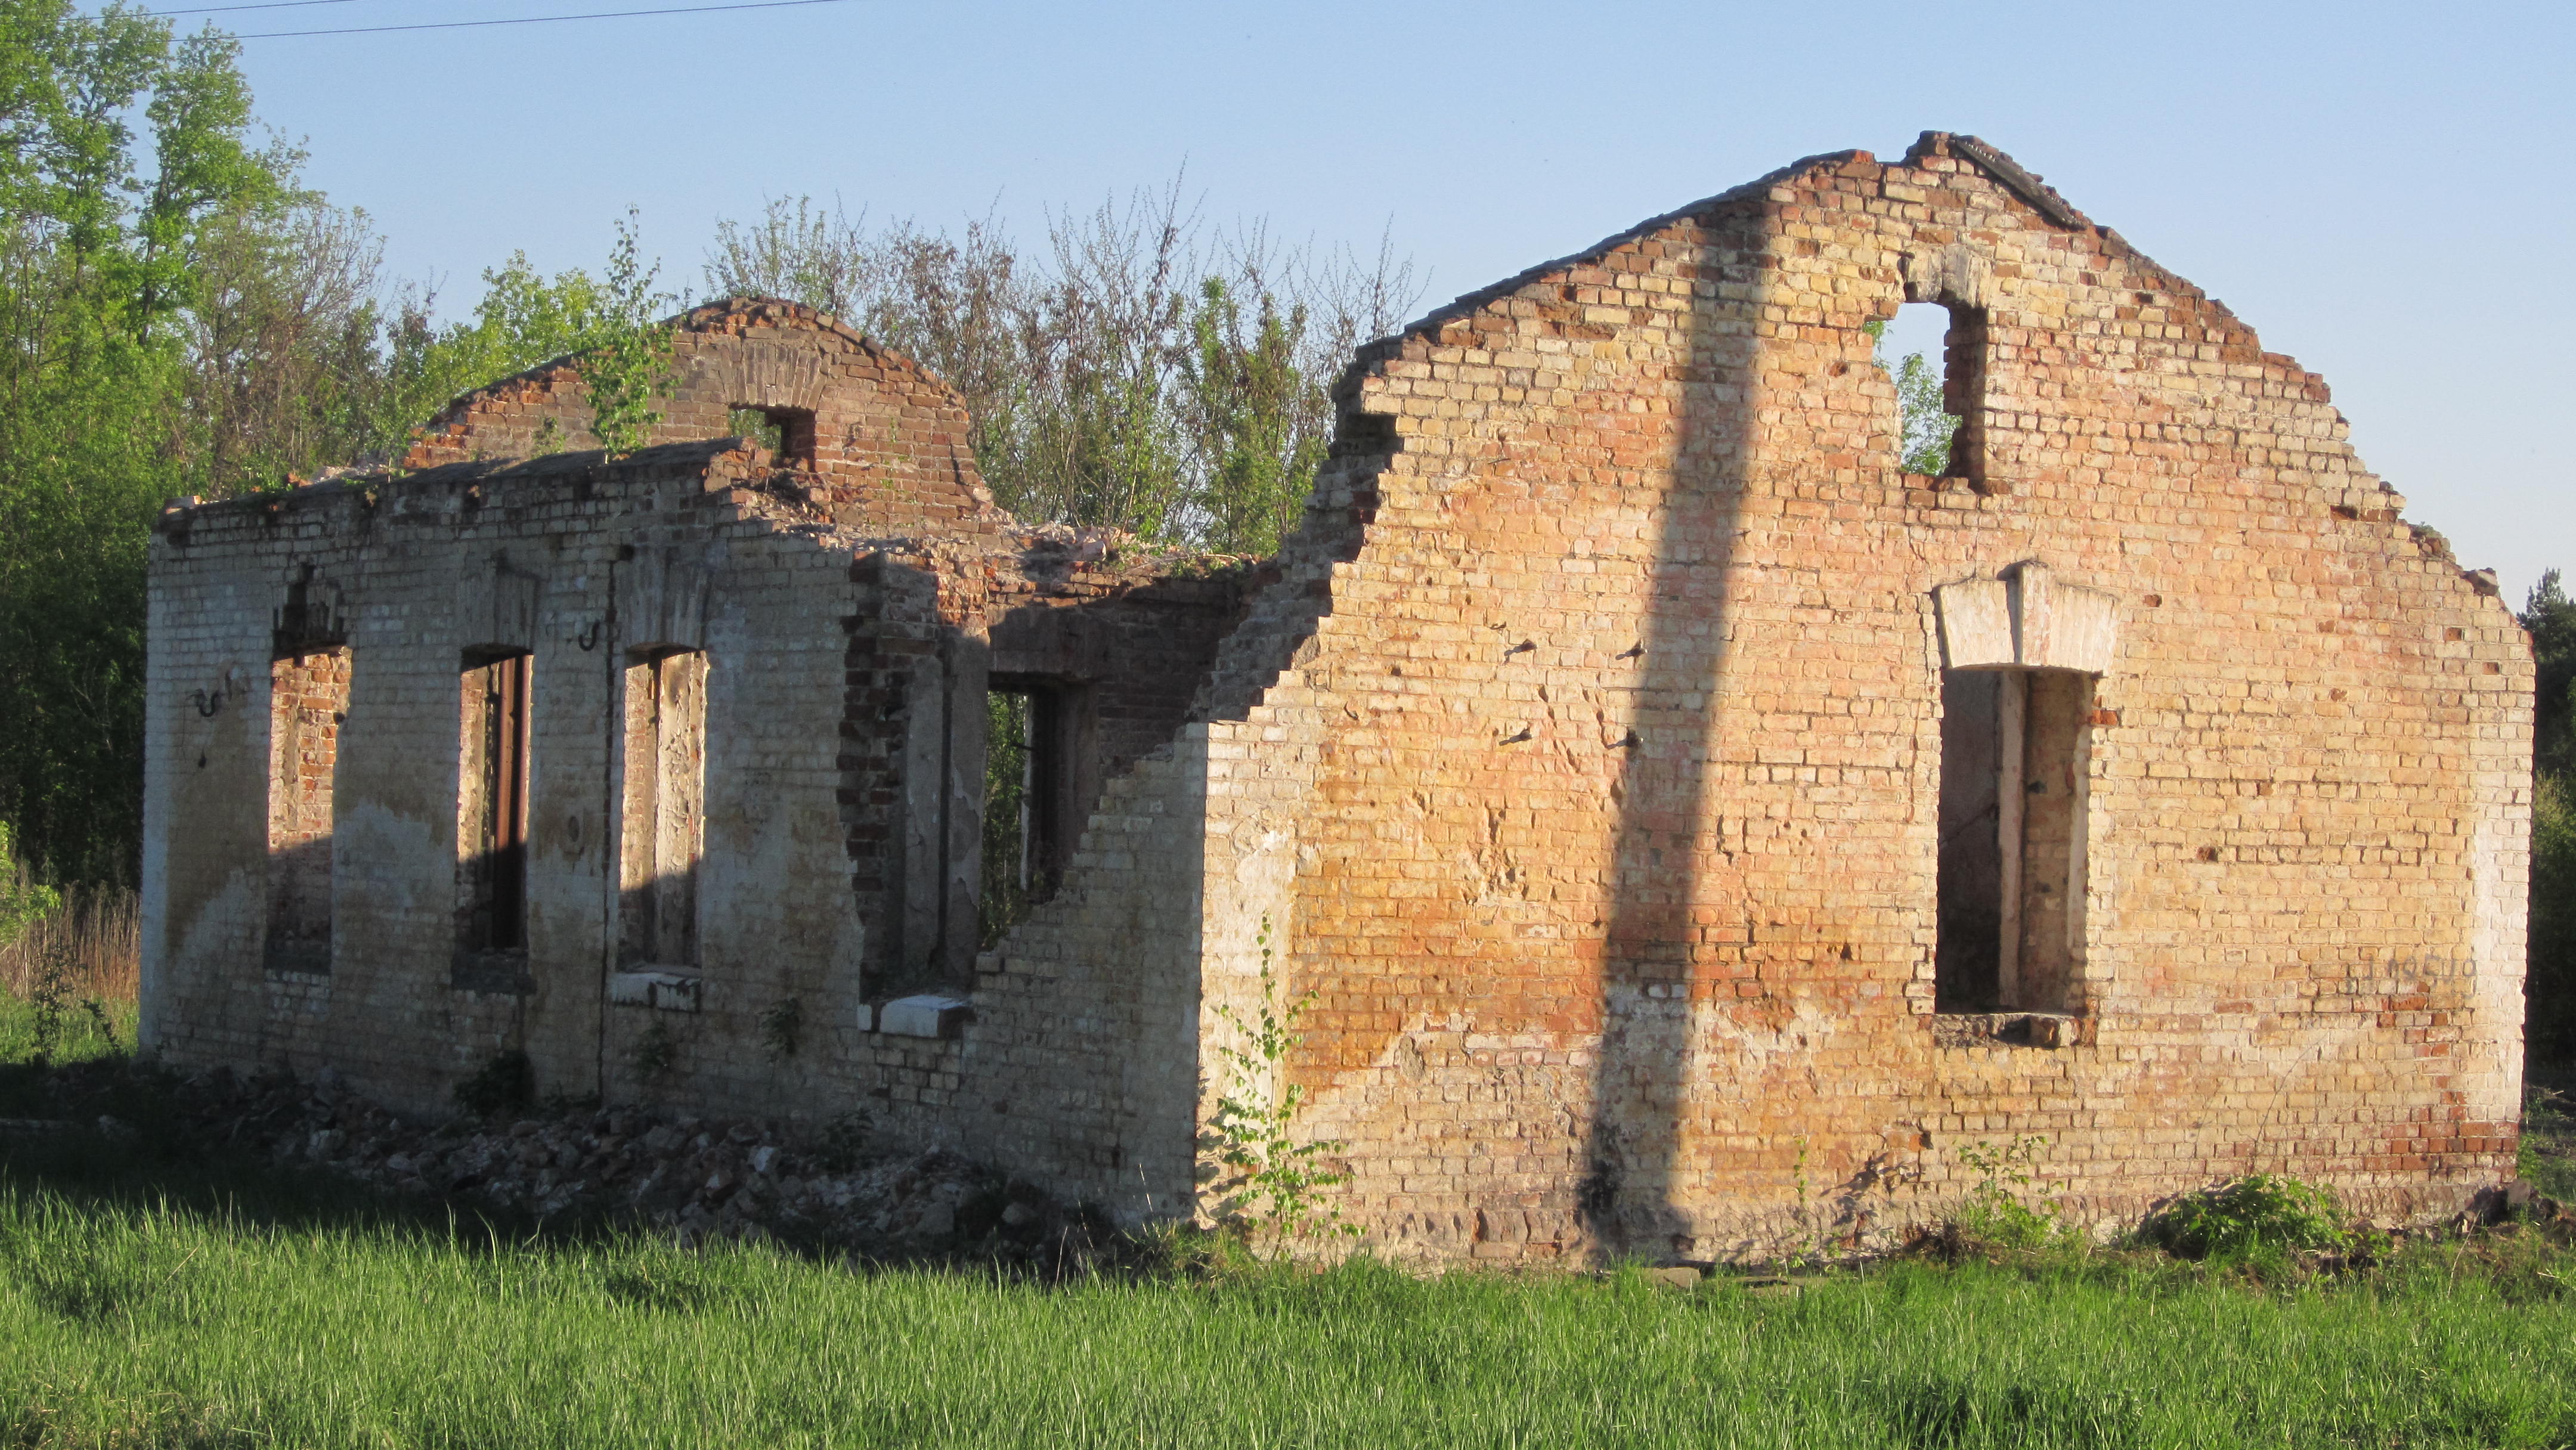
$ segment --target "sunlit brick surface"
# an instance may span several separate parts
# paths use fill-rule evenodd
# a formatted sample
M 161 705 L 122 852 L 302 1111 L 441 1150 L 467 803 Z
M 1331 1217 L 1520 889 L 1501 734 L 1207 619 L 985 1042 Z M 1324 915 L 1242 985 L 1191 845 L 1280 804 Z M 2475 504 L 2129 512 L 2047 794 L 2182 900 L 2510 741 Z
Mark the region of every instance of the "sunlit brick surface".
M 2037 1134 L 2037 1190 L 2100 1222 L 2252 1168 L 2318 1178 L 2384 1216 L 2437 1213 L 2511 1170 L 2519 1060 L 2532 665 L 2511 613 L 2354 458 L 2324 383 L 1992 151 L 1932 133 L 1896 164 L 1852 152 L 1809 160 L 1476 294 L 1367 349 L 1342 386 L 1341 436 L 1299 534 L 1271 566 L 1161 560 L 1013 525 L 981 493 L 953 397 L 907 362 L 785 304 L 724 304 L 685 321 L 669 444 L 618 465 L 520 457 L 579 381 L 544 369 L 451 407 L 409 476 L 173 513 L 155 551 L 145 1006 L 151 1040 L 182 1061 L 336 1063 L 375 1091 L 426 1108 L 499 1047 L 524 1043 L 547 1085 L 818 1120 L 859 1107 L 896 1135 L 953 1143 L 1130 1216 L 1191 1212 L 1193 1139 L 1228 1079 L 1214 1048 L 1267 962 L 1313 1005 L 1289 1070 L 1353 1178 L 1338 1201 L 1383 1252 L 1473 1260 L 1636 1252 L 1692 1259 L 1896 1236 L 1964 1191 L 1963 1146 Z M 2087 716 L 2081 928 L 2060 1017 L 2036 1024 L 1933 1011 L 1942 638 L 1934 591 L 2025 565 L 2116 602 L 2112 643 Z M 709 663 L 702 923 L 706 995 L 669 1077 L 645 1083 L 625 1065 L 652 1012 L 601 1004 L 614 894 L 604 859 L 620 620 L 693 617 Z M 345 594 L 352 679 L 339 765 L 334 972 L 320 985 L 264 981 L 259 964 L 271 612 L 303 563 Z M 1060 892 L 991 952 L 959 945 L 974 881 L 959 792 L 982 747 L 923 712 L 963 718 L 993 673 L 1082 672 L 1099 702 L 1099 797 Z M 450 986 L 457 649 L 521 616 L 537 658 L 530 994 L 499 997 Z M 1983 337 L 1960 478 L 1900 473 L 1896 397 L 1862 327 L 1908 300 L 1950 303 Z M 740 403 L 813 412 L 811 469 L 702 439 Z M 861 1006 L 930 986 L 967 995 L 972 1018 L 949 1040 L 858 1031 Z M 762 1013 L 793 996 L 814 1035 L 790 1057 L 764 1047 Z

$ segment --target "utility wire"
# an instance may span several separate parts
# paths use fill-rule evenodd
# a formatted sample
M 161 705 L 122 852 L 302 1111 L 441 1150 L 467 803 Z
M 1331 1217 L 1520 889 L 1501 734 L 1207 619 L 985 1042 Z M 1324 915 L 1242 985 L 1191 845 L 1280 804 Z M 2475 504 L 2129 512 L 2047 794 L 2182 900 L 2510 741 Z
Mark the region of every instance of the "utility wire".
M 843 0 L 753 0 L 753 2 L 612 12 L 410 24 L 400 25 L 243 34 L 235 38 L 250 39 L 365 34 L 575 21 L 784 8 L 847 2 Z
M 294 8 L 313 5 L 353 3 L 353 0 L 266 0 L 262 3 L 140 12 L 147 15 L 164 16 L 191 15 L 280 8 Z

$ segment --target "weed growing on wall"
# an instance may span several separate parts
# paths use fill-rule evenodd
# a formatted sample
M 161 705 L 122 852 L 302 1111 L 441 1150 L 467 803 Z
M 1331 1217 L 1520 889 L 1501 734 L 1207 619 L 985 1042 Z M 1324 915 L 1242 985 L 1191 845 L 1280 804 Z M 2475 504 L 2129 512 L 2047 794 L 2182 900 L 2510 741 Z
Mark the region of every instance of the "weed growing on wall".
M 644 447 L 663 415 L 653 401 L 673 386 L 674 331 L 659 324 L 659 315 L 677 299 L 652 290 L 660 269 L 641 263 L 634 212 L 617 227 L 618 238 L 601 287 L 605 337 L 575 361 L 593 410 L 592 432 L 613 459 Z
M 2338 1201 L 2330 1190 L 2284 1175 L 2254 1173 L 2183 1197 L 2158 1210 L 2141 1225 L 2140 1238 L 2181 1257 L 2235 1259 L 2311 1250 L 2343 1250 L 2357 1246 L 2357 1236 L 2348 1229 Z
M 631 1046 L 627 1055 L 629 1063 L 638 1078 L 646 1084 L 657 1083 L 667 1076 L 677 1064 L 681 1040 L 663 1018 L 656 1015 Z
M 1229 1006 L 1218 1006 L 1215 1013 L 1242 1036 L 1242 1043 L 1219 1048 L 1230 1081 L 1201 1138 L 1201 1153 L 1212 1173 L 1213 1219 L 1275 1245 L 1322 1234 L 1356 1235 L 1358 1228 L 1342 1223 L 1339 1209 L 1324 1202 L 1323 1193 L 1348 1181 L 1350 1174 L 1328 1167 L 1328 1157 L 1346 1146 L 1335 1140 L 1297 1141 L 1292 1125 L 1304 1098 L 1304 1087 L 1283 1080 L 1284 1061 L 1302 1039 L 1296 1025 L 1314 1001 L 1314 993 L 1283 1002 L 1273 963 L 1270 920 L 1264 916 L 1258 938 L 1262 960 L 1259 1004 L 1250 1021 Z
M 764 1053 L 771 1062 L 781 1062 L 795 1054 L 801 1041 L 802 1019 L 801 999 L 788 996 L 764 1010 L 759 1019 L 760 1034 Z
M 2007 1248 L 2032 1249 L 2063 1240 L 2074 1232 L 2052 1205 L 2024 1203 L 2023 1198 L 2035 1178 L 2040 1154 L 2049 1141 L 2041 1135 L 2027 1135 L 1998 1144 L 1983 1140 L 1956 1150 L 1960 1163 L 1978 1176 L 1955 1222 L 1963 1237 Z
M 668 1074 L 677 1063 L 679 1039 L 664 1020 L 656 1015 L 631 1047 L 628 1055 L 630 1064 L 638 1078 L 648 1084 L 658 1082 Z

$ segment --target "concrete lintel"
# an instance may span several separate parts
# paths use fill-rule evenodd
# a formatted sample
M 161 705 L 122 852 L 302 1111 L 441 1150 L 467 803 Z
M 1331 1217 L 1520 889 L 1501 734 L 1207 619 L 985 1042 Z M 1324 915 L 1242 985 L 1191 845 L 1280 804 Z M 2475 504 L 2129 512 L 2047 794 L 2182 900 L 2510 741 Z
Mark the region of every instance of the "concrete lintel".
M 1940 586 L 1934 590 L 1947 669 L 2063 669 L 2098 675 L 2110 672 L 2116 655 L 2118 601 L 2106 592 L 2057 582 L 2043 565 L 2033 561 L 2011 567 L 2002 578 L 1976 579 Z

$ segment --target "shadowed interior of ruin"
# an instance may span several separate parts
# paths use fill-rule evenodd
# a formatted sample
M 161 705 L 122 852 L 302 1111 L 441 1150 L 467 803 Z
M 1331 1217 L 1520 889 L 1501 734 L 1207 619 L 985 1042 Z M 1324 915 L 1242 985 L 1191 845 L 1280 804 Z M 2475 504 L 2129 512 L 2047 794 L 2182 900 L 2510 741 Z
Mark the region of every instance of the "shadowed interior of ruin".
M 2085 793 L 2093 680 L 2071 670 L 1950 669 L 1944 671 L 1935 1004 L 1943 1012 L 2066 1011 L 2073 1008 L 2084 889 Z
M 454 981 L 477 990 L 523 991 L 529 969 L 527 936 L 530 731 L 534 666 L 530 651 L 478 645 L 464 650 L 460 692 L 460 751 L 457 814 L 458 863 Z

